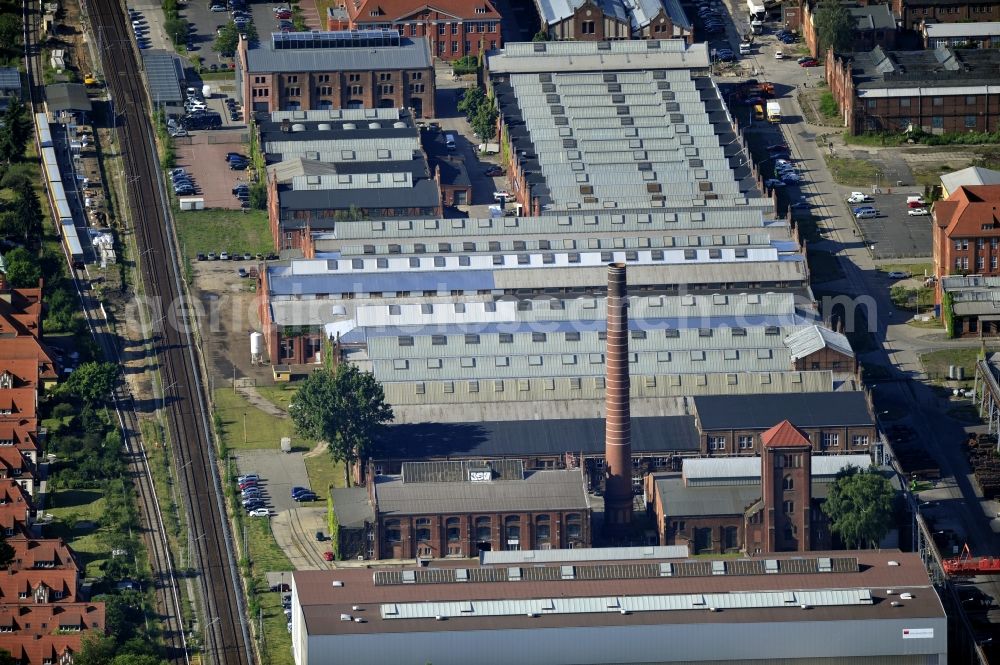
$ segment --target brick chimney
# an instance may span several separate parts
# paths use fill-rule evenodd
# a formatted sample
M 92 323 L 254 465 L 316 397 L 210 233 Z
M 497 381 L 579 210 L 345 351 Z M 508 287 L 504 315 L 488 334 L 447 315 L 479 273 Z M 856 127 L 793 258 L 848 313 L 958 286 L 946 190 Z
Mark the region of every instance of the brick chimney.
M 630 388 L 628 354 L 628 307 L 625 263 L 608 264 L 607 321 L 606 352 L 606 427 L 605 448 L 606 470 L 605 503 L 605 526 L 610 531 L 620 531 L 631 525 L 633 504 L 630 405 Z

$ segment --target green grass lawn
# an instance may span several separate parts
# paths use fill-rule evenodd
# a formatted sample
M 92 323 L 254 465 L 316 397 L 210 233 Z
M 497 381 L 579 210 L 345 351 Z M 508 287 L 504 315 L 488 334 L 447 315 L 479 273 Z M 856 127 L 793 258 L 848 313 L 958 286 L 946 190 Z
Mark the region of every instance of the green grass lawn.
M 323 491 L 331 486 L 341 487 L 345 485 L 343 464 L 334 462 L 327 452 L 318 455 L 306 457 L 304 460 L 311 487 Z M 260 395 L 280 408 L 287 411 L 296 391 L 295 387 L 286 385 L 274 385 L 272 386 L 260 386 L 256 388 Z M 299 442 L 298 445 L 308 445 L 310 449 L 314 447 L 314 442 Z M 297 441 L 293 437 L 293 444 Z
M 247 530 L 247 540 L 253 568 L 253 577 L 263 616 L 263 628 L 265 663 L 272 665 L 293 665 L 294 661 L 291 654 L 291 637 L 286 628 L 287 620 L 283 612 L 280 601 L 281 594 L 269 591 L 266 582 L 266 572 L 293 571 L 292 565 L 276 542 L 270 530 L 269 520 L 260 518 L 249 518 L 244 520 Z
M 932 262 L 915 262 L 913 263 L 888 263 L 879 265 L 878 269 L 883 272 L 907 272 L 915 277 L 930 276 L 934 274 L 934 267 Z
M 291 420 L 287 418 L 278 418 L 259 409 L 248 402 L 242 395 L 233 392 L 232 388 L 219 388 L 214 393 L 215 412 L 223 419 L 223 440 L 230 449 L 279 449 L 280 439 L 286 436 L 293 437 L 293 445 L 304 446 L 310 444 L 296 441 Z
M 947 380 L 949 366 L 952 365 L 964 367 L 966 379 L 971 381 L 974 375 L 974 369 L 975 363 L 980 354 L 979 346 L 974 348 L 948 349 L 925 353 L 920 355 L 920 360 L 925 372 L 929 378 L 939 380 Z M 996 349 L 987 349 L 987 355 Z
M 45 512 L 54 515 L 54 522 L 44 527 L 44 534 L 48 537 L 63 538 L 79 556 L 87 577 L 99 577 L 101 565 L 110 557 L 105 528 L 76 528 L 78 523 L 85 522 L 97 523 L 103 512 L 104 499 L 99 490 L 62 490 L 50 494 Z
M 873 163 L 862 160 L 832 157 L 824 153 L 824 158 L 835 182 L 842 185 L 861 186 L 871 186 L 875 181 L 877 168 Z
M 192 258 L 198 253 L 227 251 L 232 252 L 269 253 L 274 251 L 274 244 L 271 235 L 266 211 L 252 210 L 244 213 L 238 210 L 222 210 L 180 211 L 175 208 L 174 215 L 177 226 L 178 238 L 185 256 Z

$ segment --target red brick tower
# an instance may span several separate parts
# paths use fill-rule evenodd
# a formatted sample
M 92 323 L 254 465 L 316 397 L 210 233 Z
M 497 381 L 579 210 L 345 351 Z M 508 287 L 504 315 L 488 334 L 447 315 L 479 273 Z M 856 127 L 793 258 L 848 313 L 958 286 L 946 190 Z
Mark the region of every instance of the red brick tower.
M 786 419 L 762 434 L 761 479 L 763 510 L 763 544 L 765 552 L 794 551 L 807 551 L 811 549 L 810 519 L 811 499 L 811 443 L 806 435 Z
M 615 263 L 608 266 L 607 322 L 606 351 L 606 428 L 605 453 L 607 477 L 605 487 L 605 527 L 612 532 L 625 530 L 631 523 L 633 503 L 630 404 L 630 388 L 628 354 L 628 306 L 625 264 Z

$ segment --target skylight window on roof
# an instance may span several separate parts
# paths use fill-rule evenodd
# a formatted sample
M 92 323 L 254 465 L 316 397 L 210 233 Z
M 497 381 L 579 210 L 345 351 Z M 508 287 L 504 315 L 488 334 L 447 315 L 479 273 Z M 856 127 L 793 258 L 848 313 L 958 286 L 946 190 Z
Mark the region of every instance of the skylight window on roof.
M 424 303 L 420 305 L 422 314 L 434 314 L 434 303 Z
M 341 155 L 341 160 L 347 161 L 351 161 L 355 159 L 355 152 L 352 150 L 341 150 L 340 157 Z
M 364 265 L 364 259 L 352 259 L 352 269 L 357 270 L 363 270 L 365 266 Z
M 427 369 L 438 369 L 442 368 L 443 362 L 441 358 L 428 358 L 426 362 Z
M 446 267 L 446 261 L 445 257 L 441 256 L 437 256 L 433 257 L 434 267 Z
M 467 267 L 471 265 L 471 257 L 467 256 L 459 256 L 458 258 L 459 266 Z
M 397 304 L 393 305 L 388 305 L 388 314 L 391 316 L 396 316 L 401 315 L 401 306 Z
M 376 262 L 377 268 L 382 269 L 386 269 L 389 267 L 388 258 L 377 258 Z
M 420 266 L 420 259 L 417 257 L 411 257 L 408 259 L 409 267 L 414 268 L 419 268 Z

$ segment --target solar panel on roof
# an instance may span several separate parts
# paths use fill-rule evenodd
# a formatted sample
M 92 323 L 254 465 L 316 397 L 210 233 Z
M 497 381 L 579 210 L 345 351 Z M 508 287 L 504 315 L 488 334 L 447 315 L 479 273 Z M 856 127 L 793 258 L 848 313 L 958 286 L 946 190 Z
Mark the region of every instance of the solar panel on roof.
M 397 30 L 359 30 L 357 31 L 323 31 L 276 33 L 272 33 L 272 45 L 275 50 L 308 49 L 315 48 L 355 48 L 400 46 L 400 36 Z

